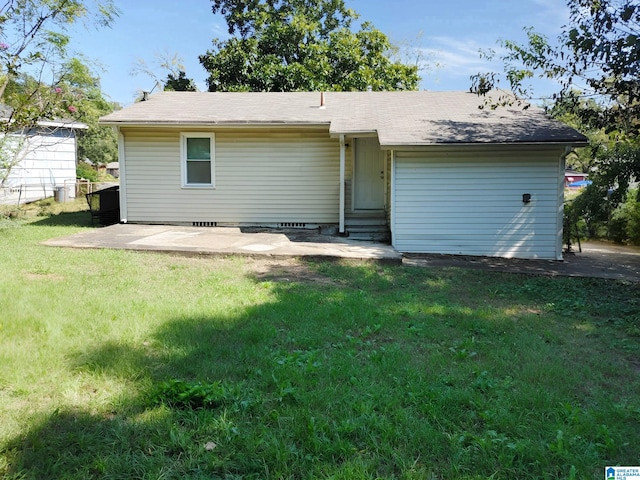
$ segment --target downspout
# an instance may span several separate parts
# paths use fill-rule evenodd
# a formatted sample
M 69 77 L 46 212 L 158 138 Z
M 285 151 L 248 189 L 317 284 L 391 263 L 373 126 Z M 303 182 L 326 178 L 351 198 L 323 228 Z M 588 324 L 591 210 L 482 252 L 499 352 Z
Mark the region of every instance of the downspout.
M 563 248 L 564 226 L 564 190 L 566 161 L 566 157 L 573 151 L 573 147 L 565 147 L 565 151 L 560 158 L 559 166 L 558 193 L 557 197 L 558 201 L 557 237 L 556 244 L 556 260 L 563 260 Z
M 341 234 L 345 233 L 345 179 L 346 157 L 346 151 L 345 138 L 344 134 L 340 134 L 340 171 L 339 176 L 340 176 L 339 199 L 339 233 Z
M 78 136 L 76 130 L 71 129 L 71 134 L 73 137 L 74 142 L 75 158 L 75 165 L 76 177 L 74 180 L 74 199 L 79 192 L 79 186 L 77 176 L 77 171 L 79 163 L 78 146 Z M 65 195 L 68 195 L 67 186 L 65 183 L 64 187 L 65 191 Z
M 395 248 L 394 244 L 395 240 L 394 229 L 395 231 L 395 191 L 396 187 L 395 170 L 395 150 L 391 150 L 390 155 L 390 180 L 389 217 L 389 228 L 391 236 L 391 245 Z
M 114 130 L 118 137 L 118 153 L 119 175 L 119 182 L 120 186 L 119 191 L 120 213 L 120 223 L 127 223 L 128 212 L 127 209 L 127 193 L 126 170 L 126 166 L 125 147 L 124 143 L 125 139 L 123 134 L 118 126 L 114 126 Z

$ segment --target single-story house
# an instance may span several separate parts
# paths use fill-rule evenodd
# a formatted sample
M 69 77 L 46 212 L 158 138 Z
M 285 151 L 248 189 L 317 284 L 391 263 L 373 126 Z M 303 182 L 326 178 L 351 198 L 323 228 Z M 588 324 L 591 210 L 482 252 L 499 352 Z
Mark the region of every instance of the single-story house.
M 273 92 L 251 93 L 163 92 L 101 118 L 101 124 L 114 126 L 119 134 L 120 204 L 121 222 L 215 226 L 260 226 L 284 228 L 314 228 L 332 225 L 345 235 L 356 236 L 385 230 L 396 250 L 409 253 L 431 253 L 553 259 L 561 259 L 565 157 L 573 147 L 586 146 L 586 137 L 548 116 L 536 107 L 481 108 L 485 99 L 468 92 L 405 91 L 401 92 Z
M 11 133 L 0 142 L 3 154 L 9 162 L 15 163 L 0 186 L 0 204 L 11 204 L 26 203 L 54 196 L 57 189 L 64 189 L 64 198 L 75 197 L 75 191 L 77 156 L 77 132 L 89 128 L 86 124 L 72 120 L 41 120 L 36 127 L 28 130 Z M 6 120 L 7 108 L 5 105 L 0 111 L 0 120 Z

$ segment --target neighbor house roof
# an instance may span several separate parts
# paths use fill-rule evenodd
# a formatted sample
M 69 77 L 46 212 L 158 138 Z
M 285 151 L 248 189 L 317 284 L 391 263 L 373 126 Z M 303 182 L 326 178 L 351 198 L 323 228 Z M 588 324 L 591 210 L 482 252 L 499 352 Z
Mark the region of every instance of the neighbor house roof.
M 63 128 L 79 130 L 85 130 L 89 128 L 88 125 L 73 119 L 62 119 L 59 118 L 51 120 L 40 120 L 37 122 L 38 126 L 44 127 Z M 9 121 L 13 112 L 13 108 L 3 103 L 0 103 L 0 121 Z
M 398 91 L 394 92 L 260 92 L 161 92 L 150 96 L 148 100 L 109 114 L 101 119 L 101 124 L 121 126 L 247 126 L 276 125 L 328 125 L 331 135 L 376 133 L 382 148 L 454 144 L 499 143 L 522 143 L 526 144 L 547 143 L 574 145 L 586 144 L 587 139 L 575 130 L 547 116 L 543 110 L 534 106 L 527 109 L 520 107 L 500 107 L 494 110 L 481 108 L 485 99 L 469 92 Z

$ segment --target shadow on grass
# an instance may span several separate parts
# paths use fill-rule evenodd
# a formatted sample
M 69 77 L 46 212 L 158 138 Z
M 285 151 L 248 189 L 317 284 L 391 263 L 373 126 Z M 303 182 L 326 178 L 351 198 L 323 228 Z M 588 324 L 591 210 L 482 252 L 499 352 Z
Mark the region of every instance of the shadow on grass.
M 238 356 L 238 350 L 245 351 L 247 342 L 262 352 L 271 344 L 269 335 L 255 334 L 260 325 L 260 318 L 279 316 L 277 304 L 248 310 L 232 318 L 180 318 L 169 322 L 142 344 L 108 342 L 73 353 L 69 357 L 69 368 L 83 376 L 112 379 L 129 385 L 129 393 L 114 401 L 113 407 L 98 412 L 75 408 L 62 407 L 31 422 L 29 431 L 0 446 L 0 455 L 7 463 L 0 462 L 0 477 L 7 479 L 100 478 L 106 475 L 115 478 L 211 478 L 219 470 L 204 449 L 204 444 L 196 439 L 185 440 L 189 433 L 178 425 L 183 414 L 149 402 L 149 389 L 159 382 L 174 379 L 205 381 L 222 380 L 228 383 L 242 377 L 257 366 L 249 361 L 247 355 Z M 57 224 L 62 218 L 65 224 L 84 223 L 78 213 L 61 215 L 36 222 L 40 224 Z M 233 466 L 226 465 L 222 471 L 234 470 Z M 266 344 L 257 346 L 261 337 Z M 264 332 L 274 330 L 265 325 Z
M 52 226 L 56 227 L 60 226 L 73 227 L 93 227 L 98 226 L 92 224 L 91 214 L 88 209 L 85 211 L 63 212 L 46 216 L 29 223 L 35 226 Z
M 506 478 L 538 477 L 567 478 L 576 462 L 579 476 L 588 477 L 591 459 L 578 458 L 584 449 L 582 443 L 560 450 L 551 448 L 561 427 L 569 439 L 574 425 L 550 421 L 530 436 L 544 439 L 536 443 L 511 432 L 505 418 L 528 414 L 528 410 L 510 412 L 511 402 L 525 386 L 519 383 L 514 369 L 513 377 L 484 367 L 480 360 L 494 351 L 509 327 L 514 353 L 526 344 L 531 350 L 555 348 L 548 342 L 526 332 L 539 322 L 537 316 L 529 325 L 520 317 L 518 325 L 487 309 L 470 309 L 462 303 L 447 304 L 441 294 L 451 288 L 451 276 L 432 274 L 422 270 L 388 269 L 374 275 L 372 268 L 330 266 L 333 283 L 279 280 L 281 271 L 263 273 L 265 286 L 275 293 L 266 303 L 215 317 L 182 317 L 166 322 L 141 344 L 109 342 L 77 352 L 68 360 L 71 370 L 131 385 L 131 392 L 101 411 L 62 408 L 41 418 L 27 433 L 11 440 L 1 453 L 10 460 L 5 478 L 286 478 L 456 478 L 485 478 L 493 475 Z M 160 383 L 174 379 L 196 383 L 220 382 L 226 395 L 220 407 L 196 410 L 176 408 L 156 402 L 153 392 Z M 623 463 L 628 450 L 602 451 L 593 446 L 594 453 Z M 590 441 L 596 434 L 586 422 L 580 437 Z M 554 417 L 557 412 L 540 409 L 534 417 Z M 557 398 L 550 396 L 549 403 L 558 406 Z M 434 303 L 437 313 L 425 312 Z M 535 390 L 545 391 L 545 386 L 534 385 Z M 525 428 L 517 423 L 514 432 Z
M 364 427 L 350 434 L 354 439 L 337 441 L 326 419 L 331 404 L 344 402 L 347 409 L 357 389 L 348 387 L 349 379 L 356 378 L 366 357 L 368 347 L 359 342 L 354 358 L 338 344 L 359 336 L 376 317 L 374 306 L 350 287 L 346 293 L 341 288 L 305 278 L 303 282 L 272 280 L 282 276 L 279 270 L 263 273 L 268 280 L 253 279 L 259 287 L 275 290 L 275 300 L 219 317 L 183 317 L 167 322 L 141 344 L 108 342 L 76 352 L 69 356 L 69 368 L 84 378 L 108 379 L 130 385 L 130 394 L 115 400 L 113 407 L 96 412 L 85 409 L 61 408 L 40 418 L 27 433 L 10 440 L 2 453 L 10 462 L 3 479 L 39 478 L 302 478 L 312 466 L 326 463 L 327 471 L 336 470 L 356 451 L 356 443 L 367 443 Z M 229 397 L 223 408 L 212 410 L 184 410 L 156 404 L 152 398 L 152 391 L 161 383 L 173 379 L 189 382 L 222 382 Z M 363 287 L 372 283 L 371 275 L 356 268 L 347 268 L 354 284 Z M 338 351 L 340 366 L 330 368 L 336 378 L 328 379 L 320 364 L 330 364 L 333 351 Z M 350 394 L 346 400 L 341 393 L 333 399 L 330 391 L 342 388 Z M 374 338 L 369 338 L 371 350 L 376 349 Z M 314 421 L 321 421 L 322 425 L 308 429 Z

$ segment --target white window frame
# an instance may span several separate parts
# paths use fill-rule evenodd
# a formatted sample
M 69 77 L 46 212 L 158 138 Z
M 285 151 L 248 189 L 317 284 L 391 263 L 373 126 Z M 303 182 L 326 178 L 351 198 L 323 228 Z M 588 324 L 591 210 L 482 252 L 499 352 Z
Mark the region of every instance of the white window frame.
M 215 134 L 211 132 L 181 132 L 180 137 L 181 172 L 182 182 L 182 188 L 215 188 Z M 211 169 L 211 183 L 187 183 L 187 161 L 199 161 L 198 159 L 187 159 L 187 138 L 209 138 L 210 142 L 210 159 L 201 161 L 209 161 Z

